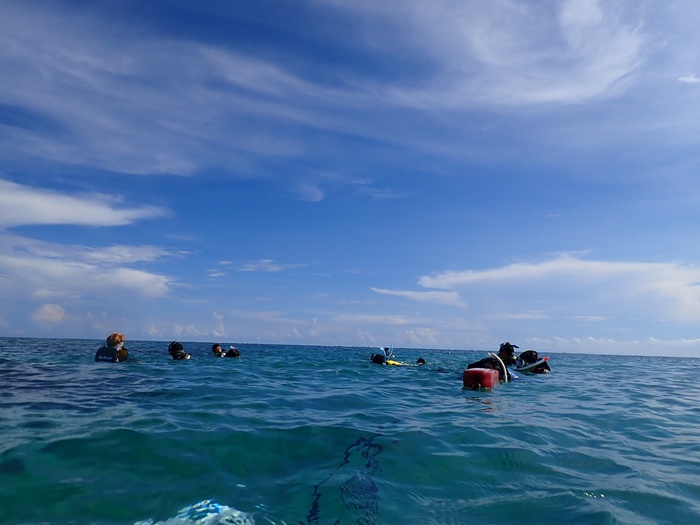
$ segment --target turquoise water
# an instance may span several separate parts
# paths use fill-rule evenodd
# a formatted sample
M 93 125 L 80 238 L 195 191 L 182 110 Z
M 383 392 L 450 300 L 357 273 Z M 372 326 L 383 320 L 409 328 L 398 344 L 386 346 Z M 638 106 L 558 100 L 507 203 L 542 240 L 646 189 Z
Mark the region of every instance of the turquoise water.
M 421 367 L 385 367 L 368 363 L 372 348 L 241 345 L 242 359 L 210 358 L 210 343 L 185 343 L 192 360 L 172 362 L 167 355 L 167 343 L 127 341 L 130 352 L 140 363 L 95 363 L 92 358 L 101 341 L 0 338 L 0 524 L 114 523 L 433 524 L 692 524 L 700 522 L 700 390 L 696 383 L 697 359 L 549 354 L 553 374 L 522 378 L 487 392 L 463 391 L 461 374 L 467 363 L 485 356 L 485 352 L 394 349 L 398 358 L 409 363 L 423 356 L 429 363 Z

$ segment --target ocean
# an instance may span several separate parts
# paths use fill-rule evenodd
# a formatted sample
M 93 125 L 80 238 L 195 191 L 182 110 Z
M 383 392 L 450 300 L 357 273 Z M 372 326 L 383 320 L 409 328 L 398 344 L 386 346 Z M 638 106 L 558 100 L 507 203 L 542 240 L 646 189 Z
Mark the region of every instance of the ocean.
M 486 351 L 394 349 L 397 359 L 409 363 L 425 357 L 427 365 L 398 367 L 371 364 L 369 358 L 376 348 L 236 344 L 242 358 L 211 358 L 211 342 L 183 343 L 193 359 L 173 362 L 167 354 L 167 342 L 126 341 L 131 356 L 140 362 L 96 363 L 93 356 L 102 341 L 0 338 L 0 524 L 302 524 L 306 525 L 439 524 L 700 524 L 700 389 L 695 381 L 700 360 L 689 358 L 611 356 L 549 353 L 552 374 L 519 378 L 488 391 L 463 390 L 462 373 L 467 364 L 486 356 Z

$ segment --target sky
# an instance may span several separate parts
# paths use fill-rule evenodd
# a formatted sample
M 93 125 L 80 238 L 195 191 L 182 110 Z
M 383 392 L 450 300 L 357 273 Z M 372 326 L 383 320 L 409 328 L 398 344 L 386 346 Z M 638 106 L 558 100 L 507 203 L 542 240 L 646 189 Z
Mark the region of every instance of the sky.
M 0 13 L 0 336 L 103 338 L 117 330 L 133 340 L 162 340 L 494 350 L 505 340 L 540 352 L 700 356 L 700 34 L 696 28 L 700 6 L 695 0 L 449 0 L 377 2 L 373 0 L 3 0 Z

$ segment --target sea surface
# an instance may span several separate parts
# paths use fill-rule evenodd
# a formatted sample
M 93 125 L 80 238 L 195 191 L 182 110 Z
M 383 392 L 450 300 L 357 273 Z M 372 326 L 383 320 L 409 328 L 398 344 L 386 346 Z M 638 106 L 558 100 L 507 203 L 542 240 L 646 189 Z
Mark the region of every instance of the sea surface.
M 425 357 L 427 365 L 398 367 L 375 365 L 368 360 L 374 348 L 236 344 L 242 358 L 211 358 L 211 342 L 184 343 L 193 359 L 173 362 L 167 354 L 167 342 L 126 341 L 131 356 L 140 362 L 96 363 L 93 356 L 102 341 L 0 338 L 0 524 L 177 524 L 200 523 L 340 525 L 405 524 L 700 524 L 700 394 L 697 358 L 603 356 L 561 353 L 549 354 L 552 374 L 522 377 L 488 391 L 469 391 L 462 388 L 462 372 L 468 363 L 486 356 L 486 351 L 393 349 L 398 360 L 409 363 Z

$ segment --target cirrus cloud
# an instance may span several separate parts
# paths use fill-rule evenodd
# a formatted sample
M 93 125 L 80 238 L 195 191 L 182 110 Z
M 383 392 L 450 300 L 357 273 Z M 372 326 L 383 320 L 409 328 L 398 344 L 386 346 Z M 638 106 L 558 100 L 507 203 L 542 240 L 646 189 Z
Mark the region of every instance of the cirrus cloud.
M 0 179 L 0 228 L 8 228 L 27 225 L 60 225 L 103 226 L 123 226 L 142 219 L 165 215 L 165 210 L 150 206 L 134 207 L 122 207 L 118 199 L 103 194 L 81 195 L 70 195 L 55 191 L 31 187 Z
M 516 296 L 524 290 L 538 292 L 533 296 L 544 302 L 549 301 L 555 295 L 565 292 L 568 297 L 577 297 L 575 304 L 588 304 L 603 309 L 609 304 L 624 299 L 631 300 L 629 311 L 644 307 L 649 311 L 655 311 L 659 317 L 667 315 L 679 320 L 694 321 L 700 319 L 700 267 L 672 262 L 631 262 L 586 260 L 569 254 L 563 254 L 554 258 L 536 263 L 517 262 L 496 268 L 479 270 L 449 271 L 419 278 L 420 286 L 463 292 L 467 293 L 476 287 L 480 290 L 497 290 L 498 297 L 508 293 Z M 577 318 L 607 318 L 602 313 L 578 314 Z
M 422 302 L 439 304 L 462 307 L 465 306 L 465 302 L 458 293 L 454 292 L 434 291 L 426 291 L 428 292 L 418 291 L 392 290 L 372 287 L 371 290 L 376 293 L 408 298 L 415 301 Z

